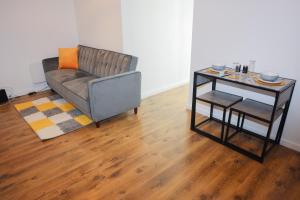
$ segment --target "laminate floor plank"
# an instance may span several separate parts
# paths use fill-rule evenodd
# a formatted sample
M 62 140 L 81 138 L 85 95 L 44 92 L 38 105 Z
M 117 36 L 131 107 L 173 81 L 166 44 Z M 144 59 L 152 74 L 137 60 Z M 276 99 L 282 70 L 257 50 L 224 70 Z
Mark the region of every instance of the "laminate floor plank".
M 100 128 L 96 128 L 94 124 L 85 127 L 57 138 L 43 142 L 39 139 L 14 108 L 13 104 L 32 100 L 54 94 L 49 91 L 30 96 L 21 97 L 8 104 L 0 106 L 0 200 L 27 199 L 109 199 L 245 199 L 300 199 L 300 153 L 294 151 L 278 145 L 270 153 L 263 164 L 254 161 L 228 148 L 209 139 L 190 131 L 190 112 L 186 108 L 186 102 L 188 94 L 188 86 L 182 86 L 143 100 L 137 116 L 130 111 L 102 122 Z M 206 125 L 205 129 L 217 135 L 220 127 L 213 125 Z M 197 120 L 204 120 L 205 116 L 197 115 Z M 251 144 L 251 148 L 256 148 L 255 143 Z M 236 139 L 238 143 L 243 140 Z

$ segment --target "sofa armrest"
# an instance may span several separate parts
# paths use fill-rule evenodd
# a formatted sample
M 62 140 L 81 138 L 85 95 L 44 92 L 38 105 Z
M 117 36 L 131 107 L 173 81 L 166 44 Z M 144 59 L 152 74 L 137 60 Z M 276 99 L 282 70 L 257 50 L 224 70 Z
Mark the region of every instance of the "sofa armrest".
M 55 70 L 58 69 L 58 65 L 59 65 L 58 61 L 58 57 L 52 57 L 54 58 L 49 58 L 45 59 L 42 61 L 44 72 L 45 73 L 49 71 Z
M 141 99 L 141 73 L 136 71 L 132 72 L 128 72 L 108 77 L 101 78 L 92 80 L 88 83 L 89 95 L 89 100 L 91 112 L 91 115 L 94 121 L 100 121 L 121 113 L 126 112 L 129 110 L 139 106 Z

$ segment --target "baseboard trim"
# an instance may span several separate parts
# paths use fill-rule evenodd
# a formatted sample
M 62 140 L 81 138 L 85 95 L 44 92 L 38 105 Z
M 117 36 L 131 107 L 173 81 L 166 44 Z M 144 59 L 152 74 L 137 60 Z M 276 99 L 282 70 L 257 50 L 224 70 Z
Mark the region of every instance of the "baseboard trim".
M 5 89 L 6 89 L 9 99 L 12 99 L 18 97 L 24 96 L 32 92 L 39 92 L 44 91 L 50 89 L 45 81 L 40 83 L 31 85 L 33 86 L 31 87 L 16 89 L 15 89 L 11 87 L 3 87 Z M 2 87 L 0 87 L 1 89 Z
M 281 145 L 286 147 L 290 149 L 292 149 L 298 152 L 300 152 L 300 145 L 289 140 L 282 138 L 281 141 L 280 145 L 281 143 Z
M 142 93 L 142 99 L 144 99 L 161 93 L 172 89 L 178 87 L 182 86 L 189 83 L 189 81 L 187 80 L 183 80 L 185 81 L 182 81 L 172 84 L 162 87 L 149 91 L 148 91 L 144 93 Z

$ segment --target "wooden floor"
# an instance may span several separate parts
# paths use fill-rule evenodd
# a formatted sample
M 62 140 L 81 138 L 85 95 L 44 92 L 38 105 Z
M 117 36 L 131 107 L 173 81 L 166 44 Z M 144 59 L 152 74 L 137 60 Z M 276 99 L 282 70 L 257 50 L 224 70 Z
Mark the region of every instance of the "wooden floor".
M 202 199 L 300 199 L 300 154 L 281 146 L 275 147 L 266 159 L 264 164 L 260 164 L 208 139 L 189 131 L 190 117 L 190 112 L 186 110 L 186 104 L 188 88 L 184 86 L 146 99 L 142 102 L 138 115 L 134 115 L 132 111 L 104 122 L 99 129 L 91 125 L 74 132 L 42 143 L 35 134 L 19 115 L 11 104 L 0 107 L 0 200 L 25 199 L 137 199 Z M 35 99 L 50 94 L 46 93 L 30 97 L 21 97 L 13 103 Z

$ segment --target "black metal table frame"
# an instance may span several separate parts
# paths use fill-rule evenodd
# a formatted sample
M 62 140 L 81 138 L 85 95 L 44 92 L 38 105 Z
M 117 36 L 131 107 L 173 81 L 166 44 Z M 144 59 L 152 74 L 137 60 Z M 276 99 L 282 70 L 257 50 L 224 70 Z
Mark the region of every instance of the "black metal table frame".
M 280 144 L 281 139 L 286 120 L 295 86 L 296 81 L 294 80 L 289 86 L 285 88 L 281 91 L 278 91 L 267 88 L 236 81 L 224 78 L 211 75 L 204 74 L 200 72 L 194 72 L 193 87 L 192 103 L 191 120 L 191 130 L 219 142 L 216 138 L 208 133 L 197 128 L 195 128 L 204 122 L 195 125 L 196 112 L 197 90 L 198 87 L 212 82 L 212 90 L 216 90 L 216 86 L 217 80 L 221 80 L 226 82 L 230 82 L 238 85 L 242 85 L 270 92 L 275 94 L 275 100 L 272 111 L 271 120 L 270 119 L 266 137 L 263 136 L 243 128 L 245 116 L 256 118 L 255 116 L 251 116 L 244 113 L 238 113 L 238 121 L 236 126 L 229 123 L 224 124 L 236 129 L 237 131 L 227 138 L 227 140 L 233 137 L 241 131 L 245 133 L 260 139 L 264 140 L 263 151 L 262 149 L 261 157 L 235 145 L 225 141 L 225 145 L 240 153 L 260 162 L 263 162 L 265 157 L 275 145 Z M 281 106 L 284 108 L 281 119 L 276 136 L 275 140 L 271 139 L 270 137 L 278 104 L 279 96 L 289 89 L 291 90 L 289 97 Z M 211 104 L 210 111 L 210 116 L 205 122 L 209 120 L 222 121 L 213 117 L 213 109 L 215 105 Z M 206 79 L 206 81 L 198 82 L 198 77 Z M 240 127 L 240 118 L 242 114 L 242 123 Z M 273 143 L 271 147 L 267 148 L 269 143 Z M 231 119 L 227 120 L 230 121 Z M 223 116 L 224 119 L 224 113 Z

